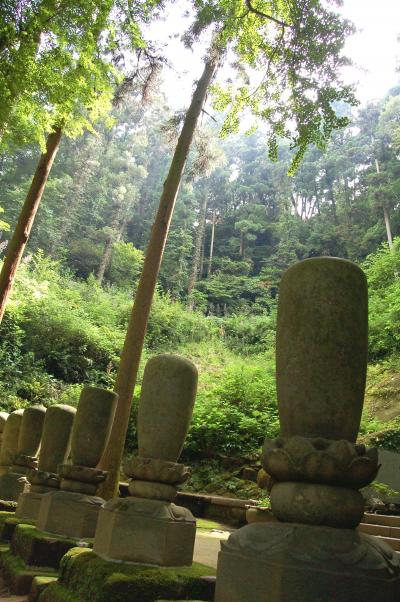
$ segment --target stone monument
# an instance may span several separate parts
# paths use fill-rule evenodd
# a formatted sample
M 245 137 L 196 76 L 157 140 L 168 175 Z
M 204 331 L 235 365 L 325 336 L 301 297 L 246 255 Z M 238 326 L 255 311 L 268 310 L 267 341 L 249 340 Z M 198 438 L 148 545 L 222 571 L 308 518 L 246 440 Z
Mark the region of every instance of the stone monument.
M 53 405 L 47 410 L 44 422 L 42 439 L 37 468 L 32 468 L 27 475 L 27 479 L 30 484 L 29 491 L 23 492 L 19 497 L 16 513 L 18 518 L 36 521 L 40 506 L 44 493 L 53 492 L 59 489 L 60 477 L 56 474 L 58 465 L 66 462 L 70 451 L 71 433 L 76 409 L 67 405 Z
M 17 452 L 19 434 L 20 430 L 23 413 L 23 409 L 19 409 L 10 414 L 7 419 L 2 432 L 2 439 L 0 451 L 0 476 L 6 474 L 9 470 Z M 0 500 L 1 498 L 1 490 L 0 492 Z
M 359 489 L 372 481 L 378 470 L 377 450 L 356 444 L 363 403 L 367 360 L 367 284 L 363 272 L 351 262 L 333 258 L 312 258 L 294 265 L 283 275 L 279 295 L 277 337 L 277 383 L 281 436 L 274 440 L 267 440 L 263 452 L 263 466 L 272 479 L 271 500 L 272 510 L 280 522 L 251 524 L 231 535 L 227 542 L 221 544 L 217 573 L 216 602 L 248 602 L 251 590 L 251 602 L 325 602 L 329 600 L 344 602 L 393 602 L 400 599 L 400 563 L 394 550 L 373 537 L 355 531 L 363 515 L 364 505 Z
M 129 490 L 131 498 L 109 500 L 100 512 L 94 543 L 94 552 L 107 560 L 129 561 L 160 566 L 188 566 L 192 565 L 196 526 L 194 518 L 190 511 L 172 503 L 179 485 L 190 476 L 189 468 L 176 462 L 181 453 L 192 415 L 197 386 L 197 370 L 191 362 L 179 356 L 163 354 L 148 360 L 144 373 L 138 412 L 138 455 L 125 462 L 124 472 L 130 477 Z
M 37 526 L 39 530 L 72 538 L 90 538 L 94 536 L 99 511 L 105 501 L 96 495 L 98 487 L 106 478 L 106 472 L 96 468 L 106 445 L 114 414 L 117 395 L 110 391 L 95 387 L 85 387 L 82 391 L 72 430 L 71 447 L 71 456 L 72 464 L 60 464 L 57 471 L 60 479 L 60 490 L 43 494 L 37 521 Z
M 7 419 L 9 416 L 9 414 L 5 412 L 1 411 L 0 414 L 0 450 L 2 441 L 3 433 Z
M 39 450 L 46 411 L 45 407 L 41 405 L 34 405 L 24 410 L 20 424 L 18 419 L 13 419 L 13 427 L 9 430 L 15 432 L 19 429 L 17 452 L 13 453 L 9 447 L 7 452 L 8 441 L 6 444 L 6 437 L 8 440 L 8 432 L 4 433 L 5 452 L 14 456 L 9 472 L 0 476 L 0 496 L 1 500 L 17 501 L 20 494 L 24 489 L 26 485 L 26 481 L 25 476 L 30 469 L 37 467 L 37 455 Z M 6 423 L 7 424 L 12 415 L 18 415 L 13 411 Z M 10 431 L 10 440 L 13 435 Z

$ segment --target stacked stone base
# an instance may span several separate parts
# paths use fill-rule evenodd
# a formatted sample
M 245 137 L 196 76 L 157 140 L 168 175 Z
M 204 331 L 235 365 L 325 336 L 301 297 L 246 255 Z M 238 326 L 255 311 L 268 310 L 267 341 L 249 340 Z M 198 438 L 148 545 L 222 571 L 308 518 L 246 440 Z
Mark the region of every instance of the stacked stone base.
M 284 523 L 251 524 L 231 535 L 227 542 L 223 543 L 218 562 L 218 575 L 215 602 L 256 602 L 326 602 L 331 599 L 337 602 L 395 602 L 400 599 L 400 558 L 390 547 L 370 536 L 359 533 L 353 530 Z
M 37 520 L 37 526 L 39 530 L 58 535 L 79 539 L 89 539 L 94 537 L 99 512 L 105 501 L 101 498 L 80 493 L 74 493 L 67 491 L 57 491 L 54 493 L 43 494 L 40 509 Z
M 191 566 L 192 562 L 196 531 L 196 524 L 193 515 L 186 509 L 167 502 L 132 497 L 125 499 L 117 499 L 109 501 L 100 512 L 94 546 L 94 551 L 103 558 L 110 560 L 120 560 L 162 566 Z
M 36 521 L 38 517 L 43 494 L 29 491 L 23 493 L 19 496 L 18 505 L 15 513 L 17 518 L 22 520 L 23 519 L 25 520 Z

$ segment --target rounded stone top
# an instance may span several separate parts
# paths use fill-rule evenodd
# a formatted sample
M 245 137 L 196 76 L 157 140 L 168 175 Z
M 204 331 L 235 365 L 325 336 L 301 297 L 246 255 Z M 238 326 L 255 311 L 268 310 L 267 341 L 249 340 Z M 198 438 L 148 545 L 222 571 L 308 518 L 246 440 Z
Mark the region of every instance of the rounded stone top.
M 368 340 L 368 301 L 366 276 L 358 266 L 347 260 L 329 257 L 317 257 L 298 262 L 287 270 L 282 277 L 279 292 L 277 327 L 276 364 L 278 401 L 282 436 L 289 437 L 296 435 L 356 441 L 361 415 L 365 387 Z
M 3 432 L 6 421 L 9 415 L 7 412 L 0 411 L 0 433 L 2 433 Z
M 194 364 L 189 360 L 178 355 L 170 354 L 161 354 L 150 359 L 147 363 L 144 372 L 138 414 L 138 431 L 139 453 L 141 457 L 166 460 L 172 462 L 176 462 L 180 455 L 189 426 L 193 410 L 197 388 L 198 373 Z
M 66 462 L 70 449 L 70 443 L 73 423 L 76 412 L 76 408 L 63 404 L 56 404 L 49 407 L 46 413 L 44 424 L 39 457 L 39 469 L 46 472 L 53 473 L 57 472 L 57 465 Z
M 97 387 L 84 387 L 81 394 L 76 414 L 72 431 L 71 451 L 72 463 L 80 466 L 95 467 L 99 462 L 107 441 L 113 418 L 118 395 L 114 392 Z
M 46 408 L 42 405 L 38 404 L 29 407 L 24 410 L 18 441 L 18 454 L 29 456 L 36 456 L 39 449 L 46 412 Z

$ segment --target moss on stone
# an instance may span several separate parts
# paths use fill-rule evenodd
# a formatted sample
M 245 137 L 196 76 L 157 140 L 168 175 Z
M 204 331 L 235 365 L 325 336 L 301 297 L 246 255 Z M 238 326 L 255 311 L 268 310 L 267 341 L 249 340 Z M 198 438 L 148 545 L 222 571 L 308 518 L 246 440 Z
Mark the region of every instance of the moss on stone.
M 10 512 L 0 511 L 0 541 L 5 542 L 9 542 L 12 538 L 15 529 L 17 525 L 22 524 L 31 524 L 32 526 L 33 522 L 25 519 L 20 519 L 16 517 L 14 513 Z
M 69 591 L 59 583 L 52 583 L 41 593 L 39 598 L 39 602 L 81 602 L 81 598 Z
M 215 575 L 215 569 L 196 563 L 190 567 L 174 568 L 163 568 L 123 563 L 114 563 L 105 561 L 89 550 L 76 548 L 69 551 L 63 558 L 60 564 L 60 585 L 73 594 L 82 602 L 125 602 L 129 600 L 133 602 L 153 602 L 162 598 L 172 600 L 186 599 L 213 600 L 214 592 L 214 584 L 203 577 Z M 40 598 L 41 602 L 57 602 L 64 599 L 53 597 L 50 588 L 46 592 L 46 596 Z
M 20 524 L 16 526 L 11 543 L 11 551 L 16 555 L 22 558 L 27 565 L 44 566 L 58 568 L 61 559 L 67 551 L 76 546 L 77 541 L 60 536 L 47 534 L 40 531 L 30 524 Z
M 57 572 L 48 567 L 31 567 L 26 565 L 22 559 L 14 555 L 10 551 L 2 554 L 2 574 L 5 582 L 13 594 L 24 595 L 29 593 L 33 579 L 38 575 L 49 577 L 57 577 Z
M 40 595 L 44 592 L 47 587 L 53 583 L 57 583 L 57 577 L 39 576 L 35 576 L 32 582 L 28 600 L 31 602 L 38 602 Z

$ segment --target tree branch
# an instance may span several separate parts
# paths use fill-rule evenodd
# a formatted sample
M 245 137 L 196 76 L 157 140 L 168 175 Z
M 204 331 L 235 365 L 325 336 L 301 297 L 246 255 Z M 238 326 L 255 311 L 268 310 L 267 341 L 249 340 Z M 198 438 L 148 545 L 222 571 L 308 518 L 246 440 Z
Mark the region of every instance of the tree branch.
M 246 0 L 246 6 L 248 7 L 249 11 L 261 17 L 265 18 L 274 22 L 282 27 L 291 27 L 291 25 L 285 22 L 263 12 L 257 9 L 252 5 L 251 0 Z

